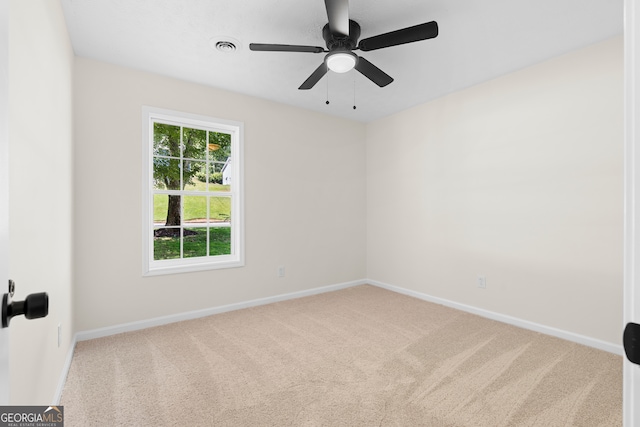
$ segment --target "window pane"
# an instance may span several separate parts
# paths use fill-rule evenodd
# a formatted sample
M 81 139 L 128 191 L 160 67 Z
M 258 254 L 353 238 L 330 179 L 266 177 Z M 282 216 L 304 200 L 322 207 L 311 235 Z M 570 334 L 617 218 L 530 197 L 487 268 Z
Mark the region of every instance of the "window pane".
M 207 149 L 206 131 L 202 130 L 187 128 L 183 128 L 183 158 L 196 159 L 206 159 L 206 147 Z
M 215 227 L 211 227 L 209 236 L 210 242 L 210 256 L 223 255 L 231 255 L 231 226 L 217 226 Z
M 231 135 L 226 133 L 214 132 L 209 132 L 209 159 L 213 161 L 219 161 L 224 163 L 231 154 Z
M 232 175 L 231 148 L 231 135 L 226 133 L 210 132 L 209 137 L 209 149 L 210 147 L 209 158 L 210 162 L 209 167 L 209 172 L 211 177 L 210 181 L 212 184 L 209 188 L 210 191 L 230 191 Z
M 206 184 L 206 161 L 183 160 L 183 181 L 185 185 L 184 189 L 187 191 L 207 191 Z
M 229 173 L 230 175 L 230 169 L 223 172 L 224 163 L 213 162 L 215 163 L 208 163 L 209 177 L 209 191 L 213 191 L 226 192 L 230 191 L 230 180 Z M 229 184 L 225 185 L 223 183 L 225 176 Z
M 153 155 L 157 156 L 180 157 L 180 127 L 178 126 L 164 124 L 158 123 L 154 123 L 154 133 L 153 138 L 154 142 L 153 151 Z
M 180 190 L 180 161 L 177 159 L 173 159 L 158 157 L 153 157 L 153 173 L 154 189 L 166 190 L 164 189 L 173 190 Z
M 210 197 L 209 210 L 209 223 L 226 223 L 230 222 L 231 214 L 231 197 Z
M 154 225 L 163 225 L 176 227 L 181 225 L 181 196 L 177 195 L 168 195 L 154 194 Z
M 201 228 L 194 228 L 184 229 L 183 254 L 184 258 L 197 257 L 202 257 L 207 256 L 207 230 L 206 226 Z
M 232 167 L 230 157 L 229 161 L 225 163 L 218 162 L 210 163 L 209 166 L 209 172 L 210 180 L 209 191 L 229 192 L 231 187 L 231 183 Z
M 195 223 L 206 224 L 207 220 L 207 198 L 204 196 L 184 196 L 183 223 L 186 224 L 193 224 Z
M 154 240 L 153 244 L 154 254 L 154 260 L 179 259 L 180 257 L 180 228 L 159 228 L 154 230 Z
M 165 225 L 167 217 L 168 203 L 169 196 L 165 194 L 153 194 L 153 216 L 154 226 L 161 225 Z

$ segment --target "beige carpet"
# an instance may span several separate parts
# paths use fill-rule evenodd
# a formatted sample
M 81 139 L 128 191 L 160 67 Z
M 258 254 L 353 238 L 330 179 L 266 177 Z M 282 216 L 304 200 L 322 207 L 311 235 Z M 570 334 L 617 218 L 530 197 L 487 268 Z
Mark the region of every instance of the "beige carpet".
M 459 426 L 622 426 L 622 357 L 415 299 L 371 286 L 359 286 L 354 288 L 78 343 L 62 398 L 67 426 Z

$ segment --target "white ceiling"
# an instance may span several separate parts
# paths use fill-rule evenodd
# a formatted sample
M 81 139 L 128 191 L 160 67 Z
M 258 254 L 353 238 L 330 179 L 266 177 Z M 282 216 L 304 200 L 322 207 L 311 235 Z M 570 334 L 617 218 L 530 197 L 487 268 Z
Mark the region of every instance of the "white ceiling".
M 357 52 L 396 79 L 388 87 L 380 88 L 354 70 L 344 74 L 329 73 L 311 90 L 303 91 L 296 89 L 323 62 L 324 54 L 249 51 L 249 43 L 297 44 L 325 47 L 321 32 L 327 18 L 323 0 L 61 0 L 73 47 L 76 55 L 152 72 L 365 122 L 377 119 L 564 53 L 623 33 L 623 0 L 350 0 L 350 17 L 361 25 L 363 38 L 434 20 L 439 24 L 439 36 L 434 39 L 368 52 Z M 223 53 L 212 48 L 212 43 L 224 39 L 239 43 L 239 49 L 233 53 Z M 325 105 L 328 92 L 330 104 Z M 354 95 L 357 109 L 353 111 Z

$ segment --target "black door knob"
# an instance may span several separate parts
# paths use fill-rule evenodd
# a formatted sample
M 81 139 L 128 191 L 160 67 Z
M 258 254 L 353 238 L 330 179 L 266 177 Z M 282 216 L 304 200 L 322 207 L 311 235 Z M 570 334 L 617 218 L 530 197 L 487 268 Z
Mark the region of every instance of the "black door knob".
M 625 328 L 623 335 L 623 346 L 627 357 L 629 361 L 635 364 L 640 364 L 640 324 L 632 323 L 628 323 Z
M 2 313 L 1 317 L 2 323 L 2 328 L 8 327 L 12 317 L 19 315 L 24 315 L 28 319 L 33 319 L 45 317 L 48 315 L 48 310 L 49 302 L 47 292 L 29 294 L 24 301 L 17 301 L 11 302 L 9 294 L 4 294 L 2 304 Z

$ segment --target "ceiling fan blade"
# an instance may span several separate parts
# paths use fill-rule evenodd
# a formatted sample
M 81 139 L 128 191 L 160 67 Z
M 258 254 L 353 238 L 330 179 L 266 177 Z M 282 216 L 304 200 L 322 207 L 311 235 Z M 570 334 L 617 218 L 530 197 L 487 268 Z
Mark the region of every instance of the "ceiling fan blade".
M 327 12 L 329 24 L 329 27 L 332 33 L 344 36 L 349 36 L 349 4 L 348 0 L 325 0 L 325 4 Z
M 298 52 L 321 53 L 326 51 L 321 47 L 295 45 L 273 44 L 267 44 L 251 43 L 249 46 L 250 50 L 255 51 L 283 52 Z
M 393 78 L 388 75 L 363 57 L 359 57 L 358 61 L 355 67 L 357 71 L 358 71 L 373 82 L 379 86 L 383 87 L 393 82 Z
M 316 83 L 326 74 L 328 69 L 324 61 L 305 81 L 298 89 L 302 90 L 306 90 L 310 89 L 315 86 Z
M 358 47 L 363 51 L 369 51 L 398 45 L 434 38 L 438 35 L 438 24 L 434 21 L 429 22 L 382 34 L 361 40 Z

